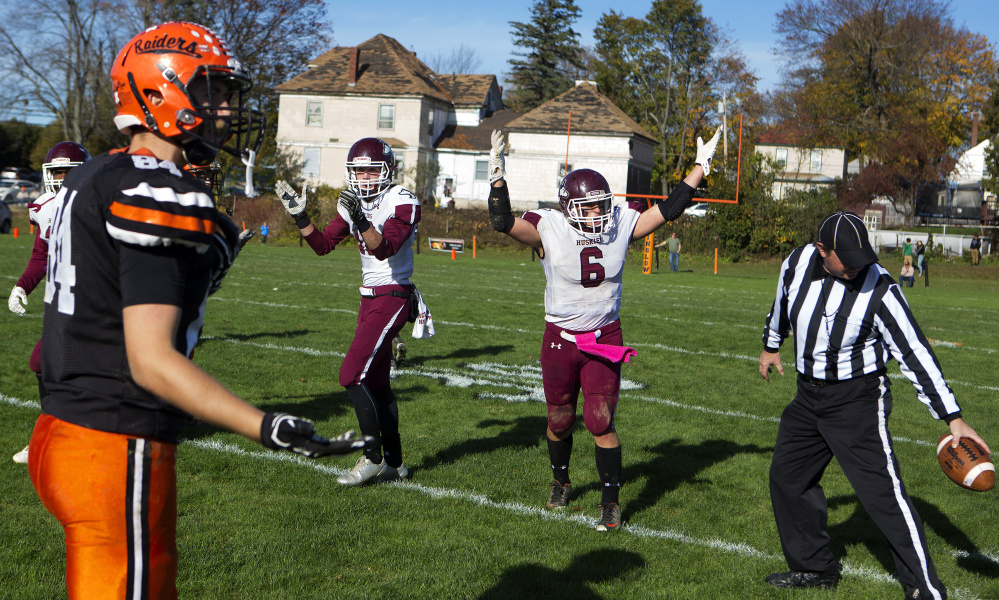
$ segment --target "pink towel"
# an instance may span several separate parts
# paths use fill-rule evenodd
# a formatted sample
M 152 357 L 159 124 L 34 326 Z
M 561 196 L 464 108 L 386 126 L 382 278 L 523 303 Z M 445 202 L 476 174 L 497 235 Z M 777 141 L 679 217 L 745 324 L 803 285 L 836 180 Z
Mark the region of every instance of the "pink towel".
M 595 333 L 592 332 L 583 334 L 577 334 L 574 336 L 576 345 L 579 350 L 586 353 L 604 358 L 616 363 L 623 362 L 630 362 L 630 358 L 637 355 L 637 351 L 632 348 L 624 346 L 619 346 L 597 343 Z

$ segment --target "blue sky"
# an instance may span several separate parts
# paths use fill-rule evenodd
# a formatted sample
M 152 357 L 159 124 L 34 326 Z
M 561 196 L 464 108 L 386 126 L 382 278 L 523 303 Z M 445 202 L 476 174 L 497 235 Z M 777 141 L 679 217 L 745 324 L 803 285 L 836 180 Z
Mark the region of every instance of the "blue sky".
M 509 69 L 507 61 L 513 56 L 509 21 L 525 22 L 530 20 L 531 0 L 517 0 L 502 2 L 456 2 L 452 0 L 424 0 L 416 4 L 410 0 L 382 0 L 373 5 L 338 0 L 328 1 L 329 15 L 333 24 L 335 45 L 354 46 L 380 33 L 393 37 L 422 58 L 438 54 L 448 55 L 460 45 L 475 49 L 482 61 L 481 72 L 502 76 Z M 759 88 L 766 91 L 776 84 L 780 74 L 772 51 L 778 41 L 773 31 L 774 16 L 786 3 L 782 0 L 701 0 L 703 12 L 724 29 L 746 57 L 751 67 L 761 79 Z M 953 0 L 952 14 L 957 24 L 987 35 L 995 47 L 999 47 L 999 0 Z M 584 45 L 593 45 L 593 31 L 600 16 L 613 8 L 628 16 L 643 17 L 651 5 L 649 1 L 624 3 L 605 0 L 575 0 L 583 15 L 575 24 Z

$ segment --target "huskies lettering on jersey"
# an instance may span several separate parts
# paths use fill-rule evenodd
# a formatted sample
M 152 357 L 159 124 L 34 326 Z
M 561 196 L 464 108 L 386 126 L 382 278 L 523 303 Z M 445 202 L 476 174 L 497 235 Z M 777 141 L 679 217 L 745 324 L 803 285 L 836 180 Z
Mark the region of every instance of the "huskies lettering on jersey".
M 580 239 L 576 241 L 576 245 L 579 246 L 598 245 L 602 243 L 602 239 L 592 239 L 588 238 L 586 239 Z
M 151 40 L 139 41 L 134 42 L 134 50 L 136 54 L 151 53 L 163 54 L 170 53 L 180 53 L 195 58 L 203 58 L 197 51 L 198 46 L 197 42 L 183 38 L 164 35 Z

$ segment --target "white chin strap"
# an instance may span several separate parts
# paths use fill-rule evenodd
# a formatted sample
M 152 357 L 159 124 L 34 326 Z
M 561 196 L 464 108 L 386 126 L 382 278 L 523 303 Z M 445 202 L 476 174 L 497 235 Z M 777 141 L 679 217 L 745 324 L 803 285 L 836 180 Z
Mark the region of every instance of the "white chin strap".
M 245 179 L 244 192 L 247 197 L 255 197 L 256 195 L 255 189 L 253 183 L 253 170 L 255 163 L 256 151 L 247 148 L 242 154 L 241 160 L 246 167 L 245 172 Z

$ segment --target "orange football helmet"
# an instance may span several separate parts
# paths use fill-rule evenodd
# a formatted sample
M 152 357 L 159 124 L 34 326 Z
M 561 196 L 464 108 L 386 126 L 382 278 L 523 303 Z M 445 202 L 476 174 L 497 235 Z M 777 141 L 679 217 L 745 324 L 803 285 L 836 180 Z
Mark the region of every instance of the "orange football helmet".
M 252 88 L 252 79 L 224 41 L 211 30 L 201 25 L 183 22 L 170 22 L 154 26 L 135 36 L 120 50 L 110 71 L 117 113 L 114 121 L 119 130 L 125 133 L 137 125 L 181 144 L 188 162 L 196 164 L 210 164 L 221 149 L 238 158 L 252 160 L 262 141 L 264 118 L 263 113 L 243 106 L 243 95 Z M 199 104 L 189 89 L 198 78 L 204 78 L 208 88 L 207 101 Z M 225 98 L 211 97 L 219 80 L 224 81 L 227 90 Z M 162 100 L 150 98 L 151 92 L 156 92 Z

